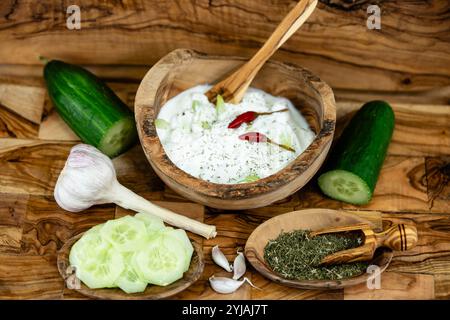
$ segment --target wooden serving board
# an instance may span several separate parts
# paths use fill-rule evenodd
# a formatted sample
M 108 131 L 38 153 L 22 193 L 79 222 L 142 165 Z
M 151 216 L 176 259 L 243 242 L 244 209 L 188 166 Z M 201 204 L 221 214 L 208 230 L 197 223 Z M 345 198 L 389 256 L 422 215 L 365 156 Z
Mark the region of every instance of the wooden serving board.
M 432 103 L 442 101 L 442 91 L 435 91 L 436 96 L 419 96 L 420 104 L 405 103 L 404 96 L 395 94 L 376 95 L 370 92 L 343 93 L 337 90 L 338 112 L 338 133 L 361 103 L 347 102 L 378 98 L 392 102 L 396 118 L 395 133 L 373 199 L 368 206 L 356 207 L 326 198 L 318 189 L 315 179 L 294 195 L 267 207 L 252 210 L 227 212 L 207 208 L 184 199 L 165 187 L 149 166 L 139 145 L 114 160 L 119 181 L 143 196 L 173 210 L 217 226 L 219 235 L 214 239 L 203 241 L 206 265 L 202 278 L 188 289 L 175 297 L 181 299 L 416 299 L 450 299 L 450 106 Z M 35 73 L 28 74 L 18 66 L 14 75 L 0 75 L 0 299 L 72 299 L 85 298 L 65 288 L 56 266 L 56 253 L 66 239 L 97 224 L 127 214 L 124 210 L 113 205 L 96 206 L 81 213 L 71 213 L 60 210 L 53 198 L 53 188 L 71 147 L 77 143 L 77 138 L 61 120 L 49 102 L 42 79 Z M 381 290 L 368 290 L 364 284 L 343 290 L 330 291 L 293 289 L 268 281 L 249 267 L 247 275 L 261 291 L 245 285 L 233 295 L 214 294 L 206 280 L 213 274 L 225 274 L 212 263 L 210 254 L 212 246 L 219 244 L 231 261 L 234 257 L 237 249 L 244 247 L 247 238 L 254 228 L 267 219 L 281 213 L 313 207 L 348 210 L 371 220 L 379 226 L 405 222 L 415 222 L 419 232 L 419 245 L 411 251 L 395 254 L 393 261 L 381 278 Z M 103 74 L 114 74 L 115 81 L 109 83 L 118 95 L 131 106 L 138 83 L 134 68 L 102 66 Z

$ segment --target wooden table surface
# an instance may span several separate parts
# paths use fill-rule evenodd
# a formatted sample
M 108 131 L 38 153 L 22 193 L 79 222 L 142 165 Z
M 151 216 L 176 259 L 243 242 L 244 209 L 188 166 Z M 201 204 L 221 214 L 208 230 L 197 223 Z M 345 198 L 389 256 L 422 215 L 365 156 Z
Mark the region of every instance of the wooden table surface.
M 326 198 L 318 190 L 315 179 L 297 193 L 268 207 L 250 210 L 226 212 L 191 203 L 166 188 L 148 164 L 139 145 L 114 160 L 119 180 L 125 185 L 148 199 L 159 201 L 179 212 L 186 210 L 217 226 L 218 237 L 203 242 L 207 262 L 202 279 L 176 297 L 184 299 L 419 299 L 450 298 L 450 105 L 432 104 L 433 98 L 424 97 L 417 99 L 423 104 L 393 103 L 396 119 L 395 133 L 373 199 L 368 206 L 356 207 Z M 37 71 L 28 76 L 29 66 L 19 75 L 20 66 L 15 66 L 15 76 L 3 76 L 0 81 L 0 299 L 76 299 L 84 297 L 65 287 L 56 267 L 56 253 L 66 239 L 104 221 L 122 215 L 124 211 L 114 205 L 96 206 L 81 213 L 69 213 L 59 208 L 53 198 L 53 188 L 71 147 L 77 143 L 77 138 L 61 120 L 49 102 L 43 82 Z M 211 275 L 221 273 L 220 268 L 211 263 L 210 252 L 212 246 L 219 244 L 231 260 L 238 248 L 242 248 L 253 229 L 268 218 L 285 212 L 314 207 L 344 209 L 364 216 L 385 226 L 393 223 L 406 222 L 418 224 L 419 245 L 411 251 L 396 254 L 389 268 L 382 276 L 380 290 L 368 290 L 365 285 L 334 291 L 300 290 L 286 287 L 270 282 L 249 267 L 247 275 L 261 291 L 246 285 L 232 295 L 218 295 L 210 289 L 206 279 Z M 134 95 L 140 79 L 131 77 L 135 69 L 122 67 L 119 74 L 109 83 L 118 95 L 132 108 Z M 353 102 L 346 102 L 349 96 L 337 90 L 338 110 L 338 133 L 354 111 L 368 95 L 352 95 Z M 108 74 L 106 67 L 94 68 L 100 74 Z M 395 101 L 398 97 L 378 96 Z

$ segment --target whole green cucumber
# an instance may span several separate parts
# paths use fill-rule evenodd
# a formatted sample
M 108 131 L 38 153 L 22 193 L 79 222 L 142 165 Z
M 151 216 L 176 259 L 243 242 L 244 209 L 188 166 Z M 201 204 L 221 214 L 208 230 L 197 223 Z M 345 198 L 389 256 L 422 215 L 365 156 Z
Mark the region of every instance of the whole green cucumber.
M 344 130 L 330 156 L 329 170 L 321 175 L 318 180 L 319 186 L 324 193 L 332 198 L 353 204 L 366 204 L 371 200 L 386 154 L 393 133 L 395 120 L 393 111 L 391 107 L 387 102 L 381 101 L 372 101 L 365 104 L 356 113 L 348 125 Z
M 50 97 L 57 111 L 62 118 L 79 137 L 84 142 L 96 147 L 108 156 L 113 157 L 125 151 L 136 141 L 137 135 L 133 114 L 129 109 L 108 86 L 93 74 L 82 67 L 51 59 L 44 67 L 44 76 Z

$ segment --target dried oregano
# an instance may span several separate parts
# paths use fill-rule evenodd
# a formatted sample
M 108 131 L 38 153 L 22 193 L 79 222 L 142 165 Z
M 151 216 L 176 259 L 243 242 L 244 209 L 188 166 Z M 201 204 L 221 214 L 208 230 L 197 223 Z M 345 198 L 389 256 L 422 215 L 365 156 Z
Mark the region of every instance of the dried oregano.
M 310 232 L 305 230 L 297 230 L 286 233 L 282 232 L 276 239 L 269 241 L 264 250 L 264 256 L 265 260 L 272 269 L 286 279 L 305 280 L 339 280 L 355 276 L 363 273 L 366 269 L 369 263 L 361 262 L 327 266 L 319 266 L 321 259 L 328 255 L 339 251 L 357 247 L 362 244 L 362 238 L 357 234 L 353 233 L 345 236 L 332 234 L 322 235 L 310 238 Z

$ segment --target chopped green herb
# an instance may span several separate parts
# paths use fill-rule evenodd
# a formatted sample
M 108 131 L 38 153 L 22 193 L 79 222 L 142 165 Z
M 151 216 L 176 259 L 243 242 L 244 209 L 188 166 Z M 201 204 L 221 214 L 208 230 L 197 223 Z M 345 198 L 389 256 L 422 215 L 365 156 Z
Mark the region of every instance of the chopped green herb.
M 206 121 L 202 121 L 202 128 L 205 129 L 211 129 L 211 127 L 210 123 Z
M 161 129 L 166 129 L 170 128 L 170 126 L 169 122 L 163 119 L 159 118 L 155 120 L 155 124 L 156 128 Z
M 198 102 L 200 101 L 194 100 L 192 103 L 192 108 L 193 112 L 196 112 L 196 110 L 200 103 Z
M 352 277 L 361 274 L 366 270 L 368 263 L 362 262 L 325 266 L 319 266 L 322 259 L 328 255 L 339 251 L 359 247 L 362 243 L 362 238 L 353 232 L 347 236 L 332 234 L 321 235 L 311 238 L 309 236 L 310 232 L 305 230 L 297 230 L 287 233 L 282 233 L 275 239 L 269 241 L 264 250 L 264 259 L 272 269 L 286 279 L 305 280 L 338 280 Z

